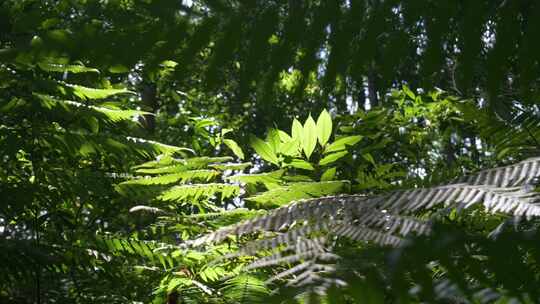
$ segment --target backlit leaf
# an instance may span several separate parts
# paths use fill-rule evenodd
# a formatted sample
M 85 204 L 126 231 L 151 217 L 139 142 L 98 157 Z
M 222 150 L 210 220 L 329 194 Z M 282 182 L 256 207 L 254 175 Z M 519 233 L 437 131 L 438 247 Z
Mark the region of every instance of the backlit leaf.
M 82 65 L 70 65 L 66 64 L 50 63 L 41 62 L 39 63 L 38 64 L 39 68 L 43 70 L 43 71 L 52 72 L 58 72 L 65 73 L 63 72 L 78 73 L 87 73 L 89 72 L 94 73 L 98 73 L 99 75 L 99 70 L 98 70 L 94 68 L 89 68 Z
M 302 142 L 303 134 L 303 127 L 301 123 L 296 119 L 294 119 L 292 126 L 291 135 L 292 133 L 292 138 L 295 139 L 300 140 L 298 141 Z
M 324 149 L 325 154 L 344 150 L 349 146 L 350 146 L 354 145 L 360 141 L 363 137 L 359 135 L 354 135 L 356 136 L 351 136 L 343 137 L 335 141 Z
M 102 99 L 110 97 L 115 95 L 122 94 L 132 94 L 134 93 L 126 89 L 98 89 L 86 87 L 78 85 L 66 84 L 67 87 L 73 90 L 73 94 L 82 99 Z
M 277 130 L 278 132 L 279 137 L 282 142 L 289 142 L 293 140 L 293 139 L 290 135 L 285 132 L 281 130 Z
M 276 155 L 270 145 L 266 142 L 256 137 L 252 137 L 251 140 L 251 145 L 259 156 L 260 156 L 265 160 L 277 165 L 279 161 Z
M 336 174 L 336 167 L 332 167 L 324 172 L 321 176 L 321 181 L 330 181 L 334 179 Z
M 317 128 L 318 134 L 317 134 L 319 142 L 323 147 L 328 141 L 331 135 L 332 131 L 332 120 L 327 110 L 325 108 L 320 114 L 317 120 Z
M 299 148 L 299 141 L 297 140 L 291 140 L 291 141 L 283 143 L 282 142 L 280 146 L 278 152 L 284 155 L 291 156 L 298 156 Z
M 302 148 L 307 158 L 309 159 L 313 152 L 316 146 L 317 142 L 317 126 L 310 114 L 304 125 L 303 132 Z
M 289 166 L 300 169 L 309 170 L 314 170 L 314 168 L 309 162 L 299 159 L 294 159 L 289 163 L 286 165 Z
M 223 143 L 229 147 L 236 156 L 240 159 L 244 159 L 244 157 L 245 157 L 243 152 L 239 145 L 233 140 L 229 139 L 225 139 L 224 138 Z
M 322 159 L 319 161 L 319 165 L 323 166 L 329 164 L 330 164 L 338 160 L 348 154 L 348 151 L 341 151 L 327 155 Z

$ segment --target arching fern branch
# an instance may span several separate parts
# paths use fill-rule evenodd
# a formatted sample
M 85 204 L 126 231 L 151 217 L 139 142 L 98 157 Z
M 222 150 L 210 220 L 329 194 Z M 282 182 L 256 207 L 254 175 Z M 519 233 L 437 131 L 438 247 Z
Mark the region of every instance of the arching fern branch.
M 431 233 L 430 215 L 446 208 L 466 209 L 479 204 L 488 212 L 531 218 L 540 215 L 540 193 L 534 191 L 532 186 L 540 173 L 540 158 L 532 158 L 514 165 L 486 170 L 458 179 L 456 183 L 428 188 L 394 191 L 376 196 L 354 195 L 331 196 L 298 201 L 286 206 L 274 210 L 265 215 L 234 225 L 222 228 L 214 232 L 188 242 L 184 245 L 198 246 L 209 243 L 220 242 L 229 237 L 264 232 L 263 238 L 247 244 L 236 253 L 227 254 L 224 258 L 231 258 L 243 255 L 263 255 L 245 268 L 246 270 L 285 263 L 289 265 L 299 263 L 294 267 L 278 273 L 268 281 L 273 281 L 296 273 L 297 275 L 290 284 L 297 285 L 317 283 L 319 287 L 324 286 L 330 287 L 334 282 L 319 273 L 322 268 L 324 273 L 332 270 L 330 262 L 338 257 L 332 251 L 335 238 L 343 237 L 352 240 L 394 247 L 404 244 L 402 238 L 411 234 L 424 235 Z

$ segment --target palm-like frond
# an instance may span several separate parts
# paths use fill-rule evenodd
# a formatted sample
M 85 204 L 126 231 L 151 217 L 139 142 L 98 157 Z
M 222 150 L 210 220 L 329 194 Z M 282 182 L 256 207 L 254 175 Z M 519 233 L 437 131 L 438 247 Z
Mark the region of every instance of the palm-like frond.
M 223 184 L 219 183 L 209 183 L 205 184 L 195 184 L 176 186 L 169 189 L 163 192 L 158 198 L 159 199 L 169 201 L 175 201 L 179 202 L 184 201 L 188 199 L 192 199 L 197 200 L 200 198 L 208 198 L 213 196 L 218 193 L 224 198 L 230 198 L 238 195 L 240 191 L 240 187 L 236 185 Z
M 270 291 L 266 286 L 263 281 L 256 277 L 245 275 L 240 275 L 225 282 L 225 286 L 219 290 L 226 300 L 232 303 L 265 303 L 267 297 L 270 293 Z
M 290 265 L 300 261 L 302 266 L 277 274 L 276 278 L 284 277 L 295 272 L 305 271 L 300 276 L 304 276 L 305 280 L 296 279 L 295 284 L 302 282 L 311 282 L 320 277 L 319 284 L 325 279 L 316 274 L 313 269 L 332 269 L 326 263 L 332 259 L 332 243 L 317 238 L 321 235 L 343 237 L 353 240 L 394 247 L 403 244 L 403 237 L 413 234 L 424 235 L 431 233 L 431 225 L 424 215 L 428 211 L 436 211 L 441 207 L 466 208 L 481 204 L 486 211 L 530 218 L 540 216 L 540 193 L 533 191 L 532 185 L 540 174 L 540 157 L 526 160 L 514 165 L 486 170 L 458 179 L 458 183 L 428 188 L 395 191 L 375 196 L 354 195 L 331 196 L 298 201 L 272 211 L 267 214 L 232 226 L 228 226 L 189 242 L 189 245 L 197 246 L 212 242 L 219 242 L 232 235 L 242 235 L 259 232 L 272 232 L 276 236 L 268 237 L 248 243 L 237 252 L 223 257 L 230 258 L 242 255 L 254 255 L 267 250 L 277 250 L 277 252 L 263 256 L 246 268 L 250 269 L 285 263 Z M 302 261 L 311 261 L 313 265 L 302 264 Z
M 274 187 L 269 190 L 247 198 L 247 200 L 254 202 L 262 206 L 280 206 L 292 201 L 305 198 L 326 196 L 335 193 L 345 192 L 349 184 L 349 181 L 328 181 L 326 182 L 298 182 L 283 186 Z M 263 182 L 268 182 L 265 178 Z
M 124 238 L 116 238 L 104 236 L 104 237 L 98 237 L 95 243 L 97 247 L 95 251 L 90 251 L 94 255 L 100 255 L 98 254 L 106 255 L 110 254 L 125 258 L 131 256 L 144 260 L 146 265 L 160 265 L 164 269 L 171 269 L 177 265 L 172 257 L 159 251 L 159 249 L 167 245 L 152 241 L 147 241 Z
M 35 93 L 34 96 L 36 96 L 41 103 L 42 106 L 47 109 L 52 109 L 63 110 L 64 114 L 68 113 L 72 115 L 89 116 L 97 117 L 112 123 L 117 123 L 121 121 L 132 121 L 135 117 L 143 115 L 152 115 L 152 113 L 136 110 L 125 110 L 104 106 L 92 105 L 70 100 L 59 99 L 52 96 L 44 95 Z
M 196 180 L 205 181 L 209 181 L 213 179 L 218 176 L 221 172 L 214 170 L 200 169 L 198 170 L 191 170 L 175 173 L 162 175 L 155 177 L 142 177 L 130 180 L 122 183 L 123 186 L 136 185 L 167 185 L 175 183 L 184 183 L 190 181 Z
M 214 200 L 218 195 L 222 201 L 237 196 L 240 192 L 240 185 L 220 182 L 220 177 L 232 164 L 228 163 L 223 167 L 217 166 L 224 162 L 231 161 L 231 157 L 208 157 L 174 158 L 169 155 L 165 155 L 156 160 L 134 167 L 134 175 L 128 180 L 121 183 L 116 186 L 117 191 L 127 197 L 136 197 L 140 200 L 174 202 L 178 203 L 209 207 L 206 202 Z
M 509 117 L 504 119 L 492 113 L 489 109 L 479 109 L 471 103 L 464 103 L 459 105 L 466 119 L 473 121 L 478 125 L 479 134 L 483 141 L 494 147 L 500 157 L 510 154 L 515 153 L 529 157 L 537 155 L 540 148 L 540 113 L 536 105 L 530 106 L 525 105 L 515 106 L 506 106 L 505 111 L 513 114 Z

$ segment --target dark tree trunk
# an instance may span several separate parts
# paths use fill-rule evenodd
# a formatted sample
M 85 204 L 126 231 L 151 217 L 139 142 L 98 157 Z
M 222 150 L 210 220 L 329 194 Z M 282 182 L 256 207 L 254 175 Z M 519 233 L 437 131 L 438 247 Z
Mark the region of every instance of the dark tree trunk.
M 157 88 L 155 83 L 142 83 L 141 96 L 142 103 L 144 107 L 143 110 L 149 111 L 155 114 L 159 108 L 157 97 Z M 155 119 L 155 115 L 143 115 L 142 122 L 143 126 L 147 129 L 149 133 L 154 133 L 156 126 Z
M 368 96 L 371 108 L 379 106 L 379 99 L 377 93 L 378 88 L 377 85 L 377 78 L 376 74 L 372 69 L 369 73 L 368 78 Z

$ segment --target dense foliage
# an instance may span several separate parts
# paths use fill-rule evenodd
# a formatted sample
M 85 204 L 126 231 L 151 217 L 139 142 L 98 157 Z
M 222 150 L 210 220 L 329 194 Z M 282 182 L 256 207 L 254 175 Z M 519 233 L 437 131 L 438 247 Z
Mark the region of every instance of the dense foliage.
M 314 1 L 5 0 L 0 3 L 0 303 L 534 303 L 540 302 L 539 184 L 540 110 L 538 106 L 540 71 L 540 2 L 519 0 L 491 1 L 412 1 L 390 0 Z

